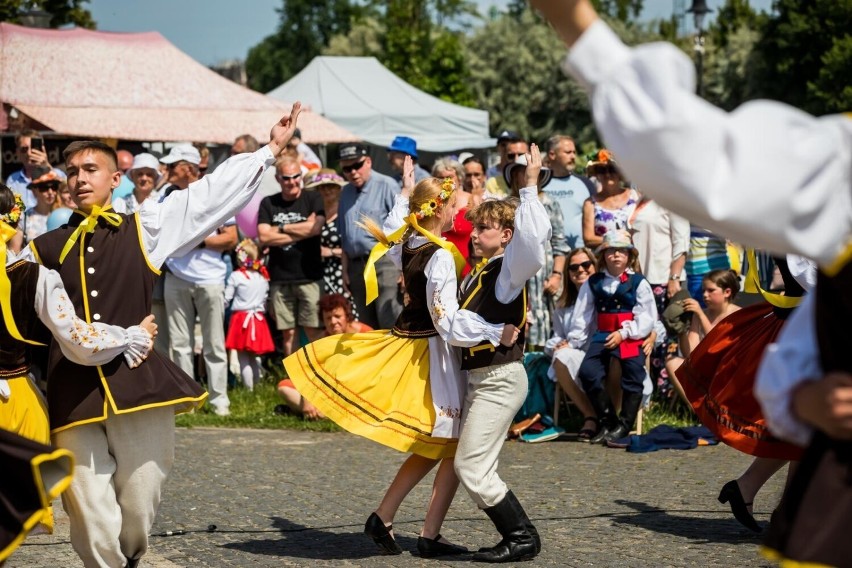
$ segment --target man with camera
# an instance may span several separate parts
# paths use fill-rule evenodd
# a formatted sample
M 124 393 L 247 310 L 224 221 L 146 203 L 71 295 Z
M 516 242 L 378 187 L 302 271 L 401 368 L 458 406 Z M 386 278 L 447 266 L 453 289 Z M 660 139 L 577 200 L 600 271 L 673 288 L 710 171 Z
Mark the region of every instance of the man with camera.
M 8 176 L 6 184 L 13 192 L 21 195 L 27 209 L 37 206 L 34 192 L 27 186 L 32 183 L 35 170 L 40 166 L 46 168 L 51 168 L 46 151 L 43 138 L 37 131 L 29 129 L 19 132 L 15 137 L 15 145 L 17 157 L 24 167 Z M 65 173 L 53 167 L 53 170 L 62 181 L 66 179 Z

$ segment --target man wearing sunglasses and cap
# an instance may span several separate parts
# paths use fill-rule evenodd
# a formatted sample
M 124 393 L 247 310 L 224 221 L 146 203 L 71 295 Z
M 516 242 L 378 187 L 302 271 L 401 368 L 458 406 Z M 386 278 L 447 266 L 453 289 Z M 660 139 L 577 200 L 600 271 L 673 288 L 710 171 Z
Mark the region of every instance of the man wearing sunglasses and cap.
M 378 241 L 358 224 L 365 216 L 381 226 L 394 205 L 395 200 L 401 191 L 399 184 L 392 178 L 372 170 L 372 162 L 364 145 L 357 143 L 341 144 L 339 158 L 342 172 L 348 183 L 343 187 L 339 204 L 337 224 L 343 250 L 342 259 L 344 286 L 351 294 L 361 321 L 376 329 L 391 329 L 402 308 L 402 295 L 400 289 L 401 272 L 385 257 L 376 262 L 379 294 L 376 300 L 367 307 L 364 274 L 366 262 L 372 248 Z
M 25 211 L 24 218 L 23 231 L 27 243 L 47 231 L 47 220 L 53 210 L 58 198 L 58 190 L 62 181 L 51 167 L 44 166 L 35 166 L 33 173 L 33 180 L 26 186 L 35 194 L 36 204 Z

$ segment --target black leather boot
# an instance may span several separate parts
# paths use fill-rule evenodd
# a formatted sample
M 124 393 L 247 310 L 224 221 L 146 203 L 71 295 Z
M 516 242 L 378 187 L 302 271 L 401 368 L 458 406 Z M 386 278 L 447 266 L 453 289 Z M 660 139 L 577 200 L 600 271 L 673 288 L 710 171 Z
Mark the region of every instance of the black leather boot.
M 538 534 L 520 504 L 510 490 L 502 501 L 495 506 L 484 509 L 503 538 L 499 543 L 492 548 L 481 550 L 474 555 L 473 560 L 481 562 L 498 563 L 513 562 L 533 559 L 537 555 L 540 549 L 540 542 L 537 538 Z M 535 533 L 530 532 L 530 527 Z
M 618 426 L 607 434 L 603 443 L 623 438 L 629 434 L 633 427 L 642 401 L 643 396 L 641 392 L 637 393 L 633 392 L 624 392 L 622 398 L 622 408 L 620 413 Z
M 615 429 L 618 425 L 614 415 L 614 410 L 610 399 L 605 389 L 602 388 L 595 391 L 591 391 L 587 393 L 590 401 L 599 419 L 600 427 L 596 435 L 589 440 L 591 444 L 598 444 L 603 442 L 611 430 Z

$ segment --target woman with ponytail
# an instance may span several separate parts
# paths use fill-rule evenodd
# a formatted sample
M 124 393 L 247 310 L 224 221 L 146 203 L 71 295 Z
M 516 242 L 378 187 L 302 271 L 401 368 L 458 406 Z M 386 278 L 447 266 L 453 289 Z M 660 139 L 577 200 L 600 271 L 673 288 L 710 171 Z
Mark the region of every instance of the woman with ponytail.
M 406 158 L 403 177 L 403 190 L 382 228 L 366 219 L 362 226 L 379 240 L 368 258 L 365 275 L 368 304 L 378 295 L 375 264 L 385 253 L 402 270 L 410 300 L 390 330 L 330 336 L 312 343 L 283 361 L 287 372 L 299 392 L 344 429 L 400 451 L 412 454 L 402 465 L 381 502 L 365 524 L 365 531 L 387 555 L 402 553 L 392 534 L 392 521 L 405 496 L 439 463 L 431 498 L 417 546 L 421 558 L 461 553 L 467 551 L 441 538 L 440 529 L 459 483 L 452 466 L 458 439 L 464 388 L 458 357 L 447 343 L 447 337 L 469 337 L 469 346 L 477 345 L 486 332 L 500 336 L 503 324 L 490 324 L 472 312 L 460 311 L 457 300 L 458 278 L 465 261 L 455 246 L 437 235 L 451 228 L 455 213 L 455 184 L 449 179 L 425 178 L 415 186 L 410 158 Z

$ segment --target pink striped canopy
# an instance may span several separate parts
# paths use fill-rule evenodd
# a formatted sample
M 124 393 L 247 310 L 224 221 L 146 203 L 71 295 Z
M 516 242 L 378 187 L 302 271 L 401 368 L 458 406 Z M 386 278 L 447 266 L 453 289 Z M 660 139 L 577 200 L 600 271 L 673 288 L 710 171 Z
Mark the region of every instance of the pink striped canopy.
M 135 33 L 98 32 L 79 28 L 64 30 L 45 30 L 0 23 L 0 99 L 56 132 L 71 136 L 150 141 L 179 141 L 229 143 L 242 134 L 251 134 L 261 141 L 269 140 L 269 130 L 278 118 L 290 112 L 290 105 L 238 85 L 210 70 L 179 50 L 157 32 Z M 305 143 L 327 143 L 357 140 L 354 135 L 321 116 L 305 110 L 298 123 Z

